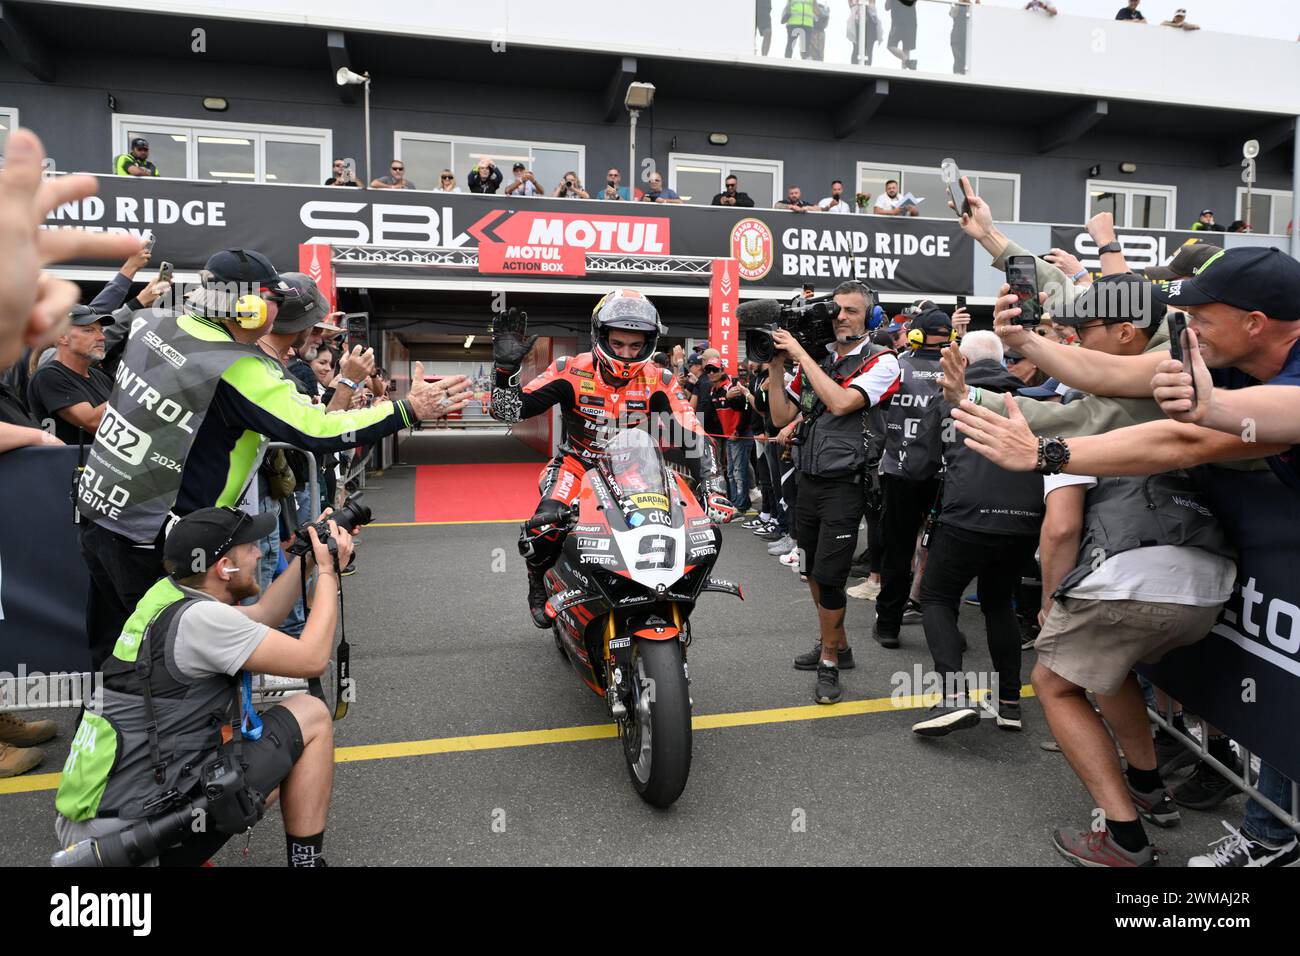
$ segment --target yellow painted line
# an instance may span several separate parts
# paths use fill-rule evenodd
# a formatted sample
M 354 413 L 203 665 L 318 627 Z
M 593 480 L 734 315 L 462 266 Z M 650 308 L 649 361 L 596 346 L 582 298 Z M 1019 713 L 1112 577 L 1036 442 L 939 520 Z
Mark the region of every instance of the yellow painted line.
M 334 760 L 339 763 L 491 750 L 617 738 L 617 728 L 613 723 L 537 730 L 473 735 L 337 748 Z M 795 722 L 918 709 L 930 706 L 939 700 L 938 695 L 893 697 L 843 702 L 835 705 L 814 705 L 696 716 L 692 722 L 693 730 L 704 730 Z M 57 789 L 60 776 L 57 772 L 0 779 L 0 795 L 44 791 Z M 1033 697 L 1033 688 L 1026 684 L 1022 689 L 1022 698 Z
M 617 727 L 613 724 L 603 724 L 528 731 L 499 733 L 339 748 L 336 752 L 336 763 L 472 751 L 520 747 L 544 744 L 567 743 L 617 737 Z
M 514 519 L 490 519 L 457 521 L 391 522 L 372 523 L 364 526 L 366 528 L 402 527 L 418 527 L 431 526 L 454 525 L 499 524 L 499 523 L 514 524 L 527 520 L 528 516 Z
M 57 773 L 46 773 L 42 774 L 29 774 L 0 780 L 0 794 L 22 793 L 57 789 L 61 774 Z

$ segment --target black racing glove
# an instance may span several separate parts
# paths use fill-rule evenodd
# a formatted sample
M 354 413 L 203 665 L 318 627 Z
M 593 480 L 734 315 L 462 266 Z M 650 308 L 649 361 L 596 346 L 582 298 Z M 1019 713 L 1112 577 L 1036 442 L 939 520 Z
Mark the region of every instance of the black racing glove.
M 511 380 L 516 376 L 523 362 L 539 336 L 527 336 L 527 313 L 516 308 L 510 308 L 506 314 L 496 313 L 492 322 L 493 340 L 493 358 L 496 384 L 504 387 L 517 384 Z

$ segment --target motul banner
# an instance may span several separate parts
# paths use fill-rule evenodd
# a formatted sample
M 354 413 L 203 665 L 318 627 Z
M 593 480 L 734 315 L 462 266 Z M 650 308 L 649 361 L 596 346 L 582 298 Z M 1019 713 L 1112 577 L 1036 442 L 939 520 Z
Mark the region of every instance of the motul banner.
M 331 312 L 336 311 L 337 301 L 334 270 L 331 258 L 332 248 L 324 244 L 316 243 L 299 245 L 299 271 L 313 279 L 319 289 L 327 298 Z
M 736 373 L 739 336 L 739 328 L 734 314 L 739 303 L 739 280 L 736 260 L 727 258 L 713 260 L 709 302 L 709 345 L 718 350 L 722 359 L 724 371 L 729 375 Z
M 244 247 L 264 252 L 282 269 L 299 260 L 299 245 L 330 245 L 337 276 L 383 288 L 385 279 L 440 279 L 491 275 L 506 288 L 512 281 L 585 280 L 603 291 L 613 285 L 702 285 L 709 280 L 713 258 L 734 258 L 738 289 L 763 288 L 791 292 L 810 282 L 821 294 L 848 278 L 860 279 L 879 291 L 910 294 L 973 293 L 973 246 L 954 221 L 861 215 L 797 214 L 788 211 L 394 190 L 382 192 L 261 184 L 230 184 L 128 177 L 100 177 L 98 196 L 65 204 L 49 215 L 48 228 L 76 227 L 157 237 L 156 258 L 165 257 L 181 270 L 196 270 L 218 249 Z
M 670 220 L 665 217 L 637 217 L 621 215 L 593 216 L 589 213 L 568 214 L 554 211 L 512 210 L 494 210 L 469 226 L 468 232 L 478 243 L 478 272 L 493 274 L 586 276 L 586 257 L 589 252 L 661 256 L 669 253 Z

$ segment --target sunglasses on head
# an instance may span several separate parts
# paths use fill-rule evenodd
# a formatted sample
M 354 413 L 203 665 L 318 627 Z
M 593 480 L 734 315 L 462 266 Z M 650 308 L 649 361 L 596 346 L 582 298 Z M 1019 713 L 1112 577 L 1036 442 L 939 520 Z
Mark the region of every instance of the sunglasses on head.
M 228 552 L 235 538 L 246 524 L 252 523 L 253 517 L 246 512 L 226 506 L 221 509 L 229 514 L 238 516 L 237 524 L 223 543 L 217 547 L 213 553 L 214 561 L 218 560 Z

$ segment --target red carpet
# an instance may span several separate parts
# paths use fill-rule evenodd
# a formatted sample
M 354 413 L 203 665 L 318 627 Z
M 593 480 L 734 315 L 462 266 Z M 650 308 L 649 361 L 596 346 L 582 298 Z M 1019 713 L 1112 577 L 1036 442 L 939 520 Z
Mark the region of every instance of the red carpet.
M 414 515 L 416 521 L 521 521 L 532 515 L 539 500 L 538 479 L 545 462 L 417 466 Z

